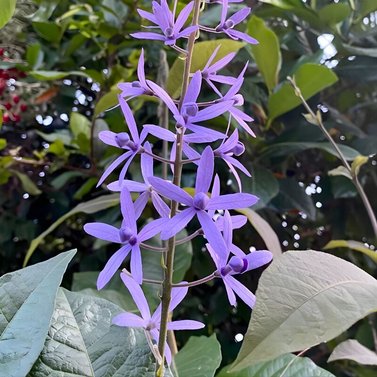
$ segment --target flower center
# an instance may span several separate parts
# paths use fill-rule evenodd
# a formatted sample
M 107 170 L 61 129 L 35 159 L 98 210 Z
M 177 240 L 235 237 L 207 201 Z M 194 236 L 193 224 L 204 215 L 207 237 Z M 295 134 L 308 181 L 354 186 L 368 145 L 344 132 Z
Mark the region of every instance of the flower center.
M 232 271 L 232 269 L 229 265 L 225 265 L 227 266 L 221 268 L 220 271 L 221 276 L 226 276 L 228 274 Z
M 201 192 L 195 195 L 193 199 L 193 204 L 196 209 L 201 210 L 205 210 L 209 201 L 209 197 L 205 193 Z
M 132 87 L 137 88 L 141 88 L 141 85 L 139 81 L 133 81 L 131 84 Z
M 235 25 L 234 21 L 230 19 L 229 19 L 225 21 L 224 26 L 225 31 L 226 29 L 230 29 L 234 27 Z
M 228 264 L 234 272 L 239 273 L 246 271 L 248 264 L 247 260 L 244 257 L 243 259 L 236 256 L 233 256 L 230 260 Z
M 123 133 L 119 133 L 115 136 L 115 140 L 118 145 L 120 148 L 124 148 L 130 140 L 129 135 L 125 132 L 121 132 Z
M 183 106 L 182 113 L 184 117 L 193 117 L 197 115 L 198 111 L 198 105 L 195 103 L 188 103 Z
M 244 97 L 240 94 L 235 95 L 232 99 L 234 102 L 234 106 L 242 106 L 244 103 Z
M 174 35 L 174 32 L 172 27 L 169 27 L 165 29 L 164 33 L 167 38 L 172 39 L 173 39 Z
M 137 237 L 133 235 L 129 238 L 129 241 L 128 241 L 131 246 L 134 246 L 137 242 Z
M 122 243 L 129 242 L 132 237 L 134 237 L 131 228 L 127 227 L 124 227 L 119 230 L 120 239 Z

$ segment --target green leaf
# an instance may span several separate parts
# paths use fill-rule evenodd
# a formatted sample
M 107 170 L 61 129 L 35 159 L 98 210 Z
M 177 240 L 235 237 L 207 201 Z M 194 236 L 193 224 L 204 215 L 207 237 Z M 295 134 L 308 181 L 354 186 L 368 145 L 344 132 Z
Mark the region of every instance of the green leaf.
M 42 349 L 48 330 L 54 307 L 55 298 L 64 273 L 69 263 L 75 254 L 75 249 L 61 254 L 47 261 L 5 275 L 0 278 L 0 335 L 1 375 L 9 377 L 15 377 L 24 376 L 29 372 Z
M 81 114 L 76 112 L 72 112 L 70 116 L 70 120 L 69 125 L 70 129 L 72 132 L 74 137 L 73 142 L 79 147 L 80 151 L 84 153 L 88 153 L 90 149 L 90 143 L 91 123 L 85 116 Z
M 357 14 L 356 12 L 357 20 L 356 19 L 355 22 L 359 22 L 362 18 L 366 16 L 372 12 L 377 11 L 377 3 L 374 1 L 376 0 L 363 0 L 358 3 L 359 8 Z
M 121 308 L 106 300 L 60 289 L 58 294 L 49 332 L 43 350 L 28 377 L 38 377 L 48 375 L 55 375 L 91 377 L 123 376 L 132 377 L 154 377 L 155 363 L 144 334 L 142 330 L 111 325 L 112 317 L 122 312 Z M 163 376 L 172 377 L 168 370 Z
M 343 21 L 351 15 L 351 9 L 348 3 L 334 3 L 333 4 L 329 4 L 321 8 L 318 12 L 319 17 L 322 21 L 328 25 L 335 25 Z
M 256 304 L 253 310 L 248 330 L 239 354 L 234 365 L 234 370 L 240 370 L 261 361 L 269 360 L 286 353 L 299 351 L 330 340 L 336 337 L 366 315 L 377 310 L 377 281 L 371 276 L 353 264 L 329 254 L 309 250 L 307 251 L 289 251 L 274 259 L 271 265 L 264 271 L 258 285 Z
M 41 52 L 41 47 L 39 43 L 35 43 L 30 45 L 27 47 L 26 55 L 26 59 L 28 63 L 30 68 L 34 69 L 38 69 L 41 65 L 43 61 L 43 57 L 44 55 L 42 51 Z
M 98 116 L 101 113 L 112 108 L 113 107 L 118 104 L 118 95 L 121 91 L 117 89 L 116 90 L 112 90 L 100 98 L 95 107 L 94 114 L 94 116 Z
M 247 217 L 249 221 L 264 241 L 266 246 L 268 250 L 272 252 L 274 256 L 279 256 L 282 252 L 281 245 L 278 237 L 276 233 L 272 228 L 268 222 L 264 219 L 256 212 L 249 208 L 239 209 L 236 211 L 240 213 Z
M 354 55 L 365 56 L 375 58 L 377 58 L 377 48 L 369 48 L 353 46 L 347 44 L 343 44 L 343 47 L 350 53 Z
M 376 262 L 377 264 L 377 252 L 372 250 L 367 247 L 362 243 L 357 241 L 347 240 L 332 240 L 323 247 L 324 250 L 329 250 L 337 248 L 348 248 L 362 253 L 366 255 Z
M 309 149 L 320 149 L 325 151 L 337 157 L 339 157 L 336 150 L 331 143 L 327 142 L 286 142 L 282 143 L 276 143 L 263 149 L 262 151 L 261 158 L 272 157 L 278 157 L 290 155 Z M 359 155 L 359 152 L 352 148 L 346 145 L 338 144 L 338 146 L 344 156 L 346 160 L 351 161 L 355 159 Z
M 343 176 L 351 180 L 352 180 L 352 177 L 350 172 L 345 166 L 341 165 L 336 168 L 328 171 L 328 175 L 331 176 Z
M 239 371 L 240 372 L 233 372 L 229 373 L 230 366 L 224 368 L 216 377 L 293 377 L 335 377 L 333 374 L 319 367 L 310 359 L 306 357 L 301 357 L 291 354 L 286 354 L 267 362 L 262 362 Z
M 32 195 L 40 195 L 42 192 L 27 175 L 16 170 L 10 169 L 11 172 L 18 177 L 21 182 L 21 184 L 26 193 L 28 193 Z
M 2 150 L 6 147 L 7 143 L 6 139 L 2 138 L 0 138 L 0 150 Z M 0 115 L 1 117 L 1 112 Z
M 367 365 L 377 365 L 377 354 L 361 344 L 357 340 L 349 339 L 337 345 L 329 357 L 328 362 L 339 360 L 352 360 L 360 364 Z
M 88 75 L 83 71 L 71 71 L 67 72 L 57 71 L 49 71 L 40 70 L 36 71 L 30 71 L 29 74 L 35 78 L 35 79 L 43 81 L 55 80 L 59 80 L 70 75 L 82 76 L 83 77 L 88 77 Z
M 54 22 L 44 22 L 34 21 L 36 22 L 32 22 L 32 25 L 37 34 L 46 40 L 46 41 L 54 43 L 59 43 L 62 37 L 64 30 Z
M 0 0 L 0 10 L 1 8 L 0 17 L 0 29 L 4 27 L 6 23 L 10 20 L 14 13 L 16 4 L 16 0 Z
M 271 91 L 277 85 L 281 66 L 281 55 L 279 41 L 277 36 L 272 29 L 268 28 L 262 19 L 255 16 L 253 16 L 248 23 L 248 33 L 258 40 L 259 44 L 255 45 L 251 45 L 250 49 L 251 53 L 266 84 L 267 88 Z
M 57 220 L 46 230 L 42 233 L 36 238 L 32 241 L 27 251 L 24 259 L 23 266 L 26 266 L 30 258 L 33 254 L 35 250 L 45 237 L 49 234 L 70 217 L 78 213 L 83 212 L 87 214 L 92 214 L 119 204 L 119 194 L 113 194 L 101 196 L 95 199 L 85 202 L 79 204 L 71 210 Z
M 338 79 L 335 73 L 330 69 L 325 66 L 311 63 L 307 63 L 300 66 L 294 74 L 294 79 L 302 94 L 306 101 L 307 100 L 322 90 L 334 84 Z M 301 100 L 296 95 L 292 86 L 288 82 L 284 82 L 270 97 L 268 102 L 269 118 L 270 123 L 277 117 L 293 109 L 301 104 Z
M 178 353 L 175 358 L 175 362 L 179 377 L 213 377 L 221 362 L 221 350 L 220 345 L 216 338 L 215 333 L 210 337 L 201 336 L 199 337 L 191 337 L 182 349 Z
M 217 46 L 221 45 L 216 57 L 213 62 L 214 63 L 228 54 L 232 52 L 236 52 L 246 44 L 244 43 L 226 39 L 219 39 L 217 40 L 200 42 L 196 43 L 194 47 L 193 58 L 191 66 L 191 72 L 193 73 L 203 69 L 209 58 L 217 47 Z M 182 85 L 182 81 L 184 66 L 184 60 L 177 58 L 170 70 L 167 82 L 167 91 L 172 97 L 177 98 L 180 93 Z
M 272 204 L 274 205 L 282 212 L 288 211 L 301 212 L 305 213 L 310 219 L 315 220 L 316 216 L 316 209 L 310 196 L 306 194 L 305 189 L 299 185 L 295 179 L 285 179 L 280 181 L 280 191 L 278 196 L 273 199 Z

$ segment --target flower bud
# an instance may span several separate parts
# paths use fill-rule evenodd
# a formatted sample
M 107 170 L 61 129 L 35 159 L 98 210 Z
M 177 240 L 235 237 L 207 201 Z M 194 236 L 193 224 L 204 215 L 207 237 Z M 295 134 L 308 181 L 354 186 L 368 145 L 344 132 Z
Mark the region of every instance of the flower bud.
M 193 199 L 193 204 L 196 209 L 203 210 L 205 209 L 209 201 L 207 194 L 200 192 L 195 195 Z
M 233 271 L 237 273 L 241 273 L 245 271 L 247 269 L 248 265 L 248 263 L 246 259 L 242 259 L 236 256 L 233 256 L 230 260 L 228 264 L 232 269 Z
M 129 242 L 132 237 L 134 237 L 132 230 L 128 227 L 124 227 L 119 230 L 119 233 L 120 239 L 122 243 Z
M 118 133 L 115 137 L 116 142 L 120 148 L 124 148 L 130 140 L 129 135 L 125 132 L 121 132 L 123 133 Z

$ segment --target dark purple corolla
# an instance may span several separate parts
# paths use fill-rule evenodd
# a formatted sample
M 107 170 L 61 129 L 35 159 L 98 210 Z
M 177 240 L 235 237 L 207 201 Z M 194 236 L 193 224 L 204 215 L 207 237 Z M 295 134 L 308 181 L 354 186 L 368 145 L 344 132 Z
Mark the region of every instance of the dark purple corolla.
M 150 239 L 160 232 L 163 224 L 166 223 L 166 219 L 161 218 L 150 222 L 139 231 L 137 229 L 135 210 L 133 202 L 129 191 L 124 187 L 121 192 L 121 197 L 120 201 L 123 218 L 122 224 L 120 229 L 104 223 L 89 223 L 84 225 L 84 230 L 89 234 L 95 237 L 103 240 L 121 244 L 121 248 L 115 252 L 106 264 L 104 268 L 100 273 L 97 282 L 97 288 L 102 289 L 114 275 L 130 252 L 131 252 L 131 273 L 135 280 L 141 285 L 143 277 L 141 254 L 140 245 L 143 241 Z
M 142 290 L 132 277 L 123 272 L 121 274 L 121 279 L 129 291 L 139 311 L 141 316 L 128 312 L 124 312 L 114 317 L 112 322 L 118 326 L 129 327 L 142 328 L 146 330 L 154 341 L 158 343 L 159 337 L 159 330 L 161 318 L 161 303 L 152 315 L 150 311 L 149 306 Z M 204 324 L 200 322 L 192 320 L 179 320 L 177 321 L 169 321 L 167 326 L 169 330 L 194 330 L 203 328 Z M 172 291 L 171 299 L 169 307 L 169 312 L 172 312 L 175 308 L 185 297 L 188 291 L 188 287 L 174 287 Z M 171 351 L 167 344 L 165 344 L 167 363 L 171 364 Z

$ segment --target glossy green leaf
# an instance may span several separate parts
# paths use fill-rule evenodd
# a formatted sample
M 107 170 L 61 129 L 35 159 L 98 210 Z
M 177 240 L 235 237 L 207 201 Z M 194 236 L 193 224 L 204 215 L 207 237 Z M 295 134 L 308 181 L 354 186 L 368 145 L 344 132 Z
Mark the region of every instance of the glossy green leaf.
M 89 201 L 78 204 L 78 205 L 61 217 L 52 224 L 51 224 L 49 228 L 42 233 L 36 238 L 32 241 L 27 251 L 24 259 L 23 266 L 26 266 L 30 258 L 33 254 L 35 250 L 48 234 L 49 234 L 70 217 L 78 213 L 83 212 L 89 214 L 95 213 L 102 210 L 112 207 L 119 204 L 119 194 L 113 194 L 109 195 L 105 195 Z
M 39 68 L 41 65 L 43 61 L 43 57 L 44 55 L 42 51 L 41 50 L 41 46 L 39 43 L 35 43 L 28 46 L 26 52 L 26 59 L 28 63 L 30 68 L 34 70 Z
M 340 360 L 351 360 L 364 365 L 377 365 L 377 353 L 364 346 L 354 339 L 349 339 L 337 345 L 329 357 L 328 362 Z
M 264 80 L 267 87 L 270 91 L 277 85 L 281 66 L 281 55 L 279 41 L 277 36 L 272 29 L 266 26 L 266 25 L 262 19 L 255 16 L 253 16 L 248 23 L 248 33 L 258 40 L 259 44 L 250 46 L 250 50 L 253 57 Z
M 191 337 L 182 349 L 178 353 L 175 358 L 175 362 L 179 377 L 213 377 L 221 362 L 221 350 L 220 345 L 216 338 L 215 333 L 210 337 L 201 336 L 199 337 Z
M 336 150 L 331 143 L 327 142 L 286 142 L 284 143 L 276 143 L 263 149 L 262 152 L 261 158 L 272 157 L 277 157 L 286 156 L 303 151 L 310 149 L 320 149 L 325 151 L 337 157 L 339 157 Z M 359 152 L 352 148 L 346 145 L 338 144 L 338 146 L 344 156 L 346 160 L 351 161 L 355 159 L 359 154 Z
M 240 370 L 261 361 L 269 360 L 286 353 L 299 351 L 333 339 L 359 320 L 377 309 L 377 280 L 353 264 L 329 254 L 309 250 L 307 251 L 289 251 L 274 259 L 272 263 L 264 272 L 259 282 L 256 295 L 257 299 L 243 344 L 234 365 L 233 370 Z
M 4 27 L 6 23 L 10 20 L 14 13 L 16 4 L 16 0 L 0 0 L 0 10 L 1 8 L 0 17 L 0 29 Z
M 307 100 L 324 89 L 334 84 L 338 79 L 335 73 L 330 69 L 325 66 L 311 63 L 307 63 L 300 66 L 294 74 L 293 76 L 297 85 L 306 101 Z M 287 112 L 300 105 L 301 101 L 296 95 L 292 86 L 287 82 L 285 82 L 271 95 L 268 102 L 269 118 L 269 122 L 270 122 L 277 117 Z
M 47 261 L 5 275 L 0 278 L 0 334 L 1 376 L 18 377 L 27 375 L 42 350 L 49 327 L 50 321 L 53 313 L 56 294 L 66 268 L 77 251 L 73 250 L 61 254 Z
M 192 74 L 198 70 L 203 69 L 209 58 L 217 47 L 217 46 L 221 45 L 217 55 L 213 62 L 215 62 L 232 52 L 236 52 L 244 46 L 244 43 L 226 39 L 220 39 L 216 40 L 195 43 L 193 57 L 191 67 Z M 176 99 L 178 97 L 182 86 L 182 81 L 184 66 L 184 60 L 177 58 L 170 70 L 167 85 L 167 92 Z
M 116 90 L 112 90 L 100 98 L 95 107 L 94 114 L 94 116 L 97 116 L 103 112 L 112 108 L 118 104 L 118 95 L 121 91 L 117 89 Z
M 39 70 L 37 71 L 30 71 L 29 74 L 35 78 L 35 79 L 43 81 L 55 80 L 59 80 L 71 75 L 87 77 L 89 76 L 83 71 L 71 71 L 67 72 L 55 71 L 47 71 Z
M 377 252 L 370 249 L 360 242 L 351 240 L 332 240 L 323 247 L 324 250 L 329 250 L 337 248 L 348 248 L 362 253 L 366 255 L 376 262 L 377 264 Z
M 297 356 L 292 354 L 286 354 L 266 362 L 262 362 L 237 372 L 229 372 L 230 366 L 221 370 L 217 377 L 292 377 L 335 377 L 333 374 L 317 366 L 310 358 Z
M 282 253 L 281 245 L 278 237 L 276 233 L 267 221 L 256 212 L 248 207 L 244 209 L 240 209 L 236 211 L 246 216 L 248 220 L 258 233 L 261 237 L 265 243 L 267 249 L 273 253 L 275 257 Z
M 58 43 L 61 39 L 63 34 L 63 30 L 60 26 L 53 22 L 47 22 L 33 21 L 32 25 L 37 34 L 47 41 L 53 43 Z
M 318 12 L 320 19 L 325 23 L 329 25 L 334 25 L 338 23 L 343 21 L 350 16 L 351 12 L 351 8 L 349 4 L 345 3 L 333 3 L 323 6 Z
M 154 377 L 155 364 L 154 359 L 142 330 L 111 325 L 112 318 L 117 314 L 123 312 L 121 308 L 106 300 L 60 289 L 58 294 L 49 332 L 43 350 L 28 377 L 37 377 L 47 375 L 55 375 L 91 377 L 123 376 L 132 377 Z M 165 371 L 165 377 L 172 377 L 169 371 Z

